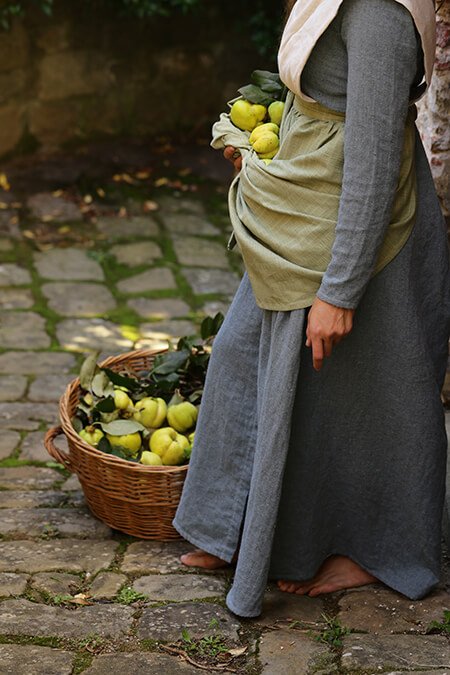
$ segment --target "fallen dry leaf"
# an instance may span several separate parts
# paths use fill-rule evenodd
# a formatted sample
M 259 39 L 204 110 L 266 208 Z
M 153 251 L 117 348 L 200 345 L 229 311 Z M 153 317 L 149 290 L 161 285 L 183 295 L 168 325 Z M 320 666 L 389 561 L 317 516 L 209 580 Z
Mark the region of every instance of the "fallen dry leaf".
M 148 212 L 155 211 L 159 209 L 159 205 L 155 202 L 151 200 L 148 200 L 144 202 L 143 208 L 144 212 Z
M 242 655 L 247 651 L 248 647 L 246 646 L 242 647 L 241 647 L 228 650 L 228 652 L 227 653 L 234 657 L 237 657 Z
M 10 185 L 8 181 L 7 177 L 5 173 L 0 173 L 0 187 L 5 191 L 9 191 L 10 189 Z

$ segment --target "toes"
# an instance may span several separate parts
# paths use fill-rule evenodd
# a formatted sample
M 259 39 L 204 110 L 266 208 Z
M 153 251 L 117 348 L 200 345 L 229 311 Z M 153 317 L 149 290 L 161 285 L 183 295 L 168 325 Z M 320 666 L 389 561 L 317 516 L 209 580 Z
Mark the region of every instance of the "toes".
M 312 586 L 311 583 L 305 583 L 303 584 L 297 585 L 297 587 L 295 591 L 296 594 L 300 595 L 304 595 L 308 594 L 309 590 Z

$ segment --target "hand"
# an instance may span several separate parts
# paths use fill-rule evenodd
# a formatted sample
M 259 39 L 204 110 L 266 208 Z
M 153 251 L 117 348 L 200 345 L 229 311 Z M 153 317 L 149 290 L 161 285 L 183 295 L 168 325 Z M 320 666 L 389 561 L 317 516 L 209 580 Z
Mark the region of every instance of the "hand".
M 308 322 L 306 332 L 307 339 L 306 346 L 312 348 L 313 366 L 315 370 L 319 371 L 323 364 L 323 359 L 331 355 L 333 346 L 338 343 L 347 335 L 351 332 L 353 325 L 353 318 L 355 310 L 342 308 L 333 305 L 316 298 L 313 303 L 308 315 Z
M 242 157 L 240 154 L 237 156 L 234 154 L 240 152 L 235 148 L 231 146 L 227 146 L 224 151 L 224 158 L 232 162 L 235 168 L 236 172 L 240 171 L 242 167 Z

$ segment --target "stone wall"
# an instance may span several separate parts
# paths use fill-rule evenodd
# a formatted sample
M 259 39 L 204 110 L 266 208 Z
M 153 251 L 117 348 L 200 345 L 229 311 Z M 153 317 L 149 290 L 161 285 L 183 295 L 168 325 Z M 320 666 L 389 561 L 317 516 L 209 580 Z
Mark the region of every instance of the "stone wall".
M 193 134 L 210 124 L 240 86 L 248 82 L 250 71 L 257 67 L 269 67 L 240 32 L 224 31 L 225 20 L 214 2 L 208 11 L 172 19 L 163 18 L 143 20 L 119 17 L 113 12 L 100 11 L 101 3 L 57 2 L 54 17 L 49 18 L 31 7 L 24 21 L 15 19 L 10 33 L 0 33 L 0 157 L 16 150 L 53 149 L 65 143 L 105 135 L 150 135 L 181 130 Z
M 446 215 L 450 216 L 450 126 L 449 122 L 450 108 L 450 0 L 445 0 L 438 12 L 437 35 L 437 56 L 435 70 L 431 86 L 428 93 L 420 105 L 419 124 L 430 161 L 437 189 Z

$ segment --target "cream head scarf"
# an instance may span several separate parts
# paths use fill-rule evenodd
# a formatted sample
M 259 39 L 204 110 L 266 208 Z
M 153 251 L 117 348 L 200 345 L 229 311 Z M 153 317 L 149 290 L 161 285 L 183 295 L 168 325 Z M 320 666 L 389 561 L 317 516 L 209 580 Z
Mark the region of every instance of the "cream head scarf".
M 308 101 L 312 100 L 301 91 L 300 80 L 303 69 L 316 43 L 335 17 L 341 5 L 344 0 L 297 0 L 293 8 L 284 30 L 278 55 L 279 71 L 281 79 L 293 93 Z M 411 13 L 421 40 L 424 55 L 425 75 L 426 85 L 429 86 L 432 75 L 435 56 L 436 36 L 436 22 L 434 6 L 434 0 L 394 0 L 402 5 Z

